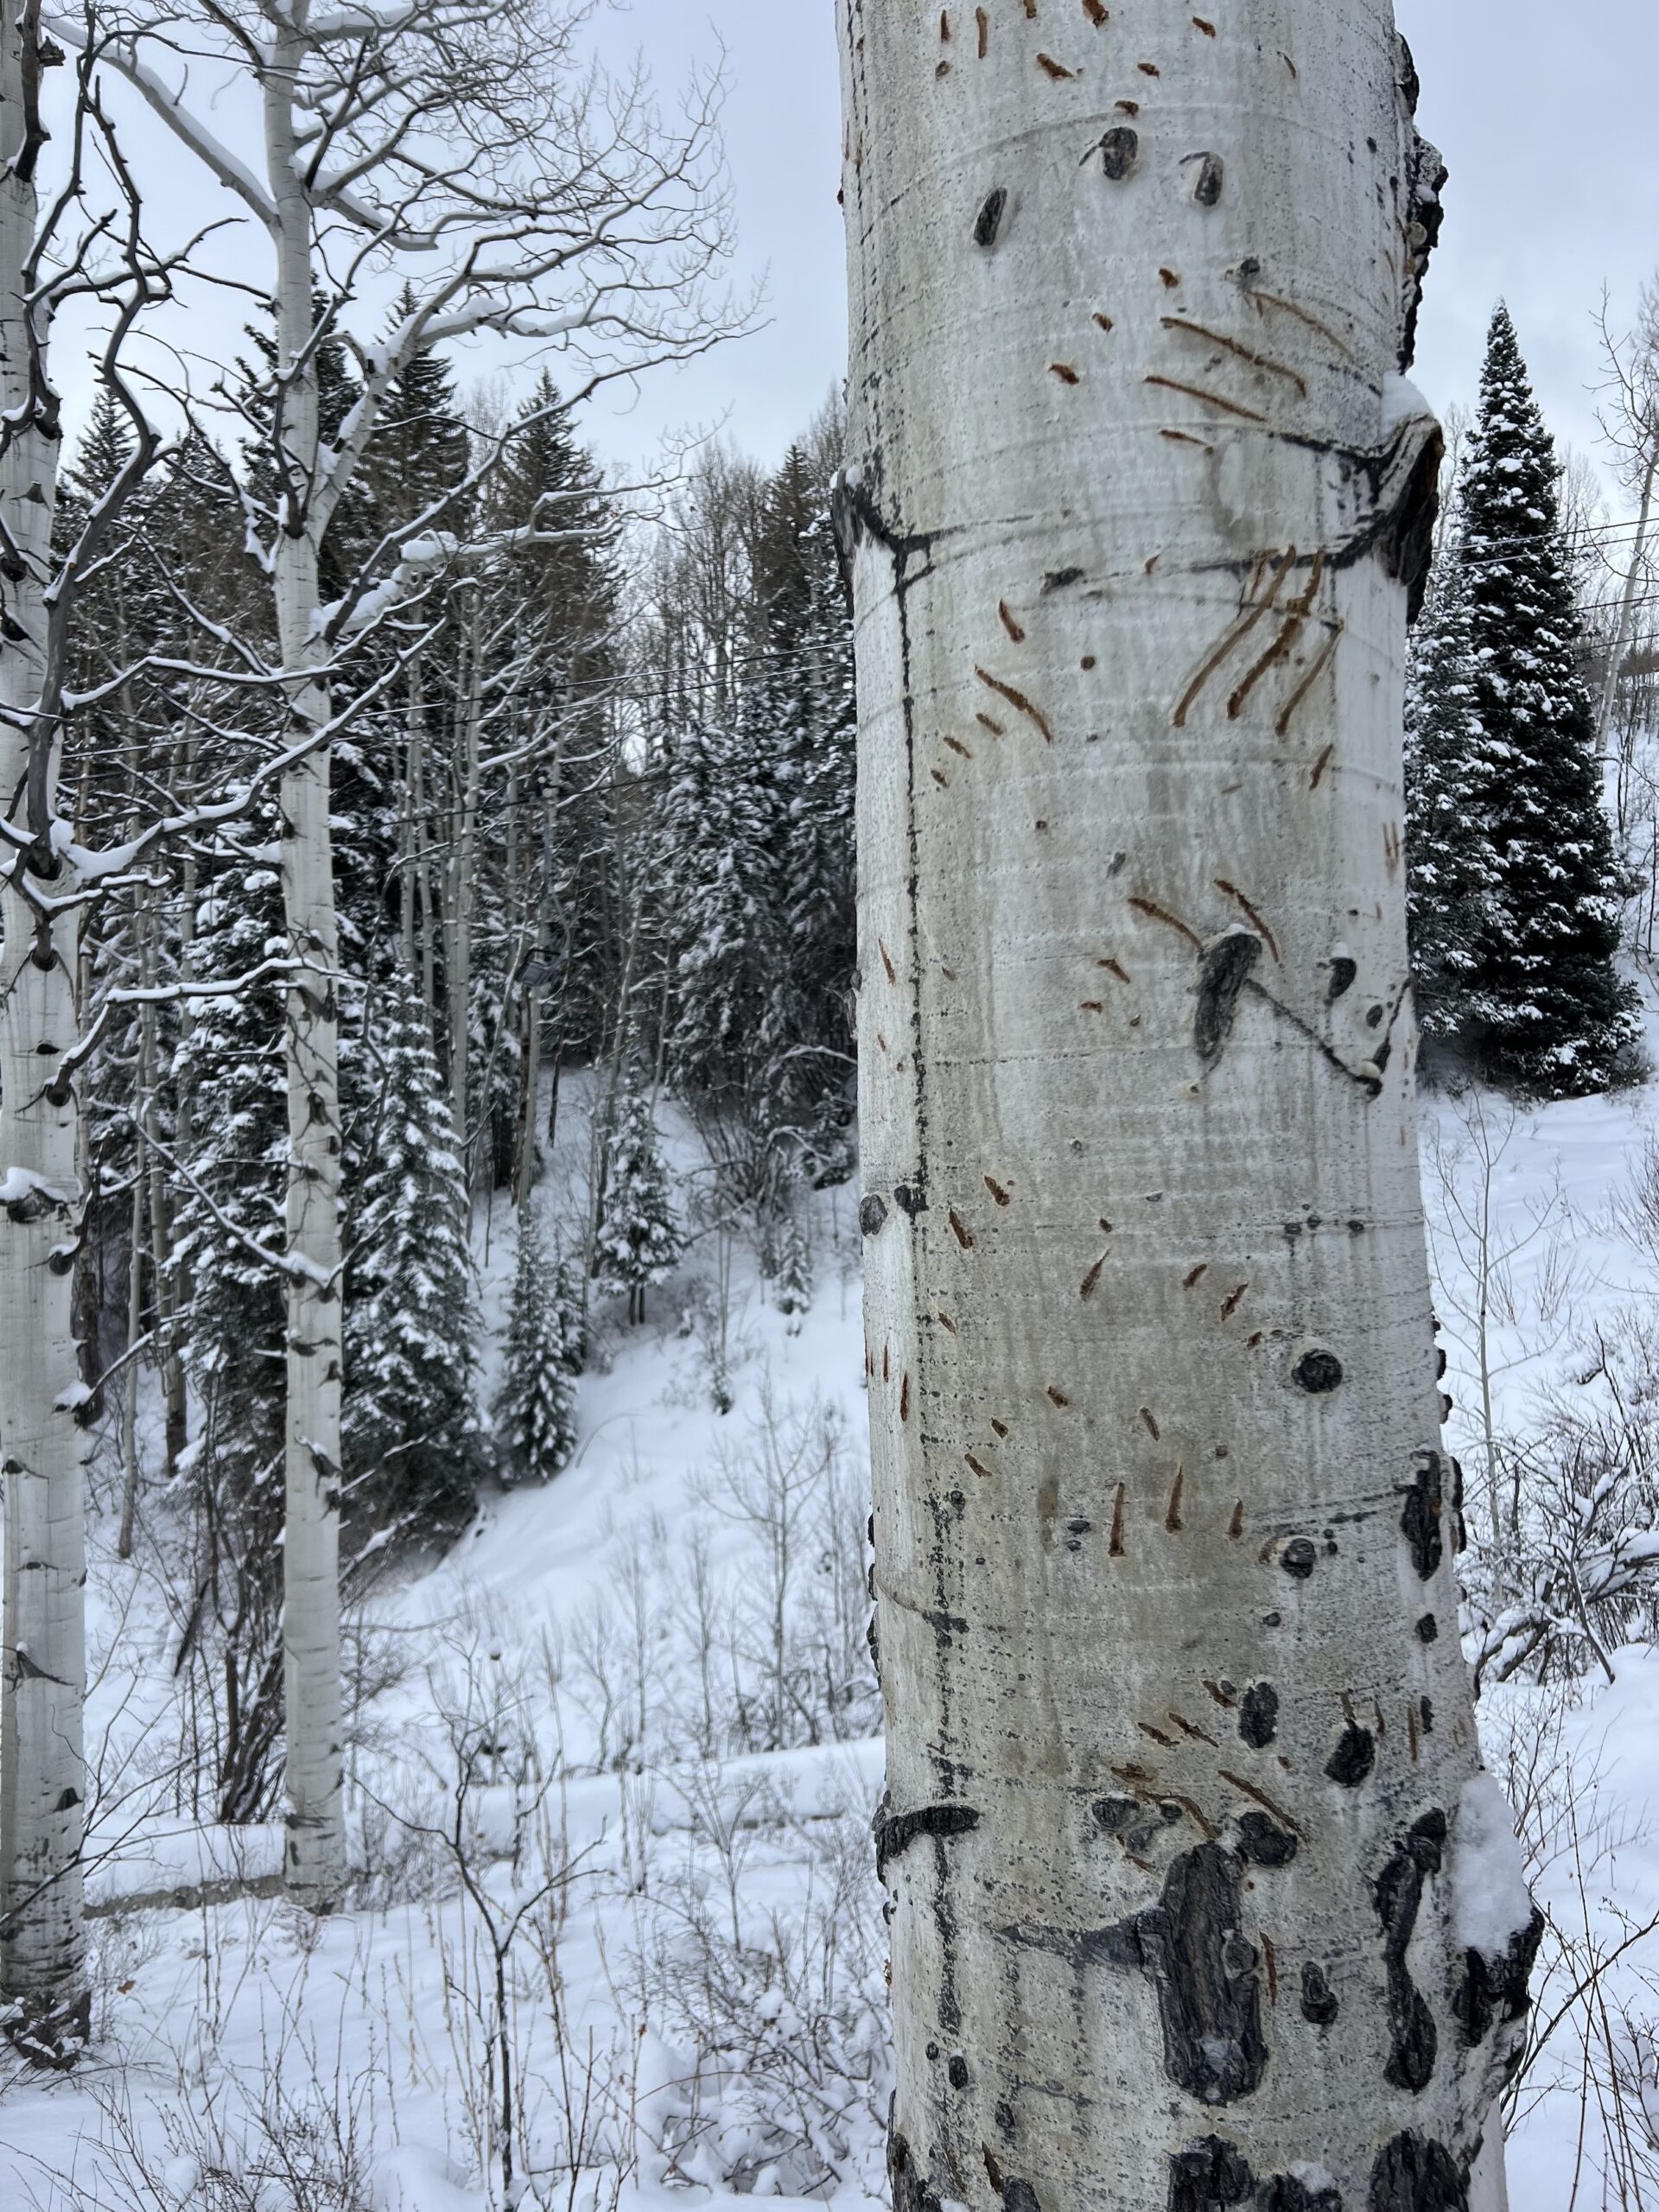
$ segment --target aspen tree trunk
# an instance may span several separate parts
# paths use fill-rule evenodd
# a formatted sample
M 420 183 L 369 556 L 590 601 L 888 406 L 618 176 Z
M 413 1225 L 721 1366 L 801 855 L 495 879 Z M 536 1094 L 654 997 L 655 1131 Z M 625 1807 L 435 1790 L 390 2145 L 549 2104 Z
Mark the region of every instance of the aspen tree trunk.
M 0 1707 L 0 1986 L 19 2046 L 44 2064 L 70 2063 L 88 2031 L 80 1858 L 84 1815 L 84 1449 L 79 1413 L 88 1394 L 80 1378 L 73 1311 L 80 1222 L 77 1094 L 54 1065 L 76 1039 L 77 932 L 72 917 L 40 918 L 24 894 L 27 884 L 50 898 L 66 887 L 48 841 L 47 817 L 56 807 L 57 745 L 43 754 L 28 721 L 0 723 L 0 806 L 9 824 L 39 841 L 27 855 L 0 847 L 0 1477 L 4 1487 L 5 1541 Z M 0 515 L 16 553 L 0 583 L 0 702 L 25 718 L 40 699 L 58 453 L 54 399 L 31 375 L 34 346 L 21 303 L 38 213 L 33 174 L 40 142 L 36 15 L 7 5 L 0 19 L 0 397 L 12 433 L 0 463 Z
M 1637 601 L 1651 527 L 1656 490 L 1659 488 L 1659 424 L 1650 433 L 1651 443 L 1644 467 L 1635 542 L 1623 591 L 1598 715 L 1597 751 L 1605 758 L 1617 705 L 1618 687 L 1633 643 Z M 1629 827 L 1630 745 L 1620 745 L 1616 785 L 1618 826 L 1622 841 Z
M 345 1879 L 339 1587 L 342 1338 L 340 1284 L 340 1125 L 337 1021 L 338 944 L 329 815 L 331 754 L 325 747 L 311 753 L 282 783 L 282 875 L 289 957 L 308 964 L 287 994 L 287 1077 L 289 1154 L 286 1209 L 288 1331 L 285 1457 L 284 1632 L 286 1880 L 290 1890 L 318 1906 L 331 1903 Z M 286 669 L 318 666 L 319 533 L 308 495 L 317 482 L 320 433 L 317 385 L 311 359 L 313 317 L 310 213 L 301 183 L 289 100 L 300 68 L 296 41 L 289 71 L 279 59 L 266 78 L 267 153 L 276 221 L 278 364 L 285 383 L 283 447 L 289 480 L 288 526 L 278 535 L 275 575 L 277 618 Z M 326 721 L 330 701 L 322 678 L 298 677 L 289 696 L 296 724 Z
M 477 589 L 472 590 L 467 601 L 466 674 L 461 715 L 463 747 L 460 788 L 452 813 L 451 857 L 445 919 L 451 1106 L 468 1204 L 473 1193 L 476 1163 L 469 1137 L 470 1007 L 474 882 L 473 863 L 480 791 L 481 690 L 480 639 Z M 487 1131 L 489 1107 L 487 1094 L 480 1108 L 481 1125 Z
M 1463 2212 L 1493 2098 L 1516 2049 L 1535 1929 L 1478 1751 L 1452 1578 L 1457 1477 L 1445 1453 L 1418 1174 L 1402 859 L 1401 732 L 1407 607 L 1429 547 L 1439 430 L 1402 378 L 1443 171 L 1412 124 L 1415 83 L 1385 0 L 1262 0 L 1195 13 L 1153 0 L 990 0 L 983 7 L 841 0 L 852 293 L 852 434 L 839 523 L 855 577 L 861 719 L 861 1099 L 880 1661 L 891 1733 L 877 1854 L 889 1893 L 899 2082 L 890 2158 L 898 2211 Z

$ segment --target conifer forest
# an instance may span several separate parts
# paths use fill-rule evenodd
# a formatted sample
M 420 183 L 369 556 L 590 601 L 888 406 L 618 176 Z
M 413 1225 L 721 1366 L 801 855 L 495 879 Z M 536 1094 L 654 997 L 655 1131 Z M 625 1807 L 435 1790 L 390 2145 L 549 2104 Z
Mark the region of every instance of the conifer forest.
M 1427 0 L 0 0 L 0 2212 L 674 2212 L 745 2196 L 918 2212 L 1659 2212 L 1659 301 L 1640 90 L 1659 30 L 1630 0 L 1591 0 L 1606 117 L 1565 200 L 1535 162 L 1577 81 L 1555 10 L 1519 0 L 1503 42 Z

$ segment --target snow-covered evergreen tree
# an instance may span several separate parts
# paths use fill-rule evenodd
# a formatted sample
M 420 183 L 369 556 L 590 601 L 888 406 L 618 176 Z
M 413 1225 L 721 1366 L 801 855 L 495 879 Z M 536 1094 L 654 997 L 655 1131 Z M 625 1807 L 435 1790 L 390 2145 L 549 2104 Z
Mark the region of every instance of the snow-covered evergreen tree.
M 669 1039 L 670 1066 L 677 1085 L 758 1109 L 763 1104 L 762 1072 L 775 973 L 787 949 L 779 941 L 777 833 L 780 825 L 769 760 L 755 723 L 744 715 L 733 728 L 693 727 L 679 734 L 669 771 L 657 830 L 661 876 L 667 887 L 671 929 L 677 948 Z
M 372 997 L 346 1088 L 363 1103 L 360 1133 L 353 1132 L 347 1236 L 345 1437 L 348 1516 L 359 1529 L 413 1535 L 452 1534 L 473 1507 L 481 1448 L 475 1398 L 478 1317 L 460 1160 L 426 1012 L 409 978 L 400 972 Z
M 1496 868 L 1478 959 L 1468 979 L 1478 1063 L 1491 1078 L 1543 1096 L 1579 1095 L 1609 1087 L 1630 1065 L 1637 1031 L 1634 995 L 1617 972 L 1621 889 L 1595 752 L 1595 711 L 1580 663 L 1581 625 L 1560 512 L 1560 471 L 1507 309 L 1500 304 L 1491 326 L 1478 417 L 1461 486 L 1458 552 L 1466 592 L 1473 678 L 1465 715 L 1478 723 L 1490 753 L 1485 829 Z
M 1478 671 L 1465 575 L 1455 537 L 1447 539 L 1414 640 L 1408 669 L 1406 713 L 1406 756 L 1408 894 L 1416 999 L 1423 1027 L 1429 1037 L 1452 1047 L 1483 1027 L 1486 1006 L 1478 988 L 1499 870 L 1490 828 L 1497 776 L 1503 764 L 1487 738 L 1477 702 Z
M 628 1291 L 630 1323 L 644 1321 L 646 1288 L 663 1281 L 675 1266 L 683 1245 L 675 1217 L 669 1173 L 662 1157 L 651 1099 L 642 1088 L 630 1085 L 619 1103 L 609 1146 L 605 1201 L 595 1247 L 594 1270 L 599 1278 Z
M 546 1483 L 568 1464 L 575 1443 L 575 1386 L 563 1270 L 550 1268 L 536 1210 L 528 1205 L 519 1210 L 518 1245 L 502 1379 L 493 1404 L 498 1465 L 502 1481 L 511 1485 Z
M 782 863 L 777 896 L 784 928 L 774 957 L 769 1023 L 768 1122 L 793 1135 L 802 1160 L 815 1178 L 850 1173 L 852 1035 L 849 1007 L 855 951 L 854 828 L 856 735 L 851 616 L 829 518 L 829 483 L 805 447 L 792 447 L 767 492 L 755 559 L 762 639 L 756 703 L 750 715 L 772 760 L 781 820 L 775 847 Z
M 674 1082 L 737 1111 L 779 1159 L 819 1179 L 848 1171 L 851 1061 L 850 996 L 855 954 L 853 837 L 855 751 L 850 618 L 828 520 L 829 486 L 823 457 L 798 444 L 762 492 L 750 546 L 751 607 L 733 709 L 721 720 L 692 722 L 672 734 L 659 827 L 660 863 L 676 974 L 668 1055 Z
M 200 1001 L 175 1074 L 189 1090 L 194 1138 L 176 1216 L 175 1263 L 190 1286 L 186 1363 L 206 1415 L 204 1481 L 221 1497 L 220 1512 L 252 1510 L 257 1495 L 266 1495 L 271 1530 L 280 1528 L 285 1325 L 282 1277 L 257 1252 L 281 1253 L 287 1140 L 281 1004 L 278 988 L 270 983 Z M 201 903 L 195 944 L 195 971 L 202 979 L 231 982 L 284 956 L 277 878 L 270 867 L 226 859 Z

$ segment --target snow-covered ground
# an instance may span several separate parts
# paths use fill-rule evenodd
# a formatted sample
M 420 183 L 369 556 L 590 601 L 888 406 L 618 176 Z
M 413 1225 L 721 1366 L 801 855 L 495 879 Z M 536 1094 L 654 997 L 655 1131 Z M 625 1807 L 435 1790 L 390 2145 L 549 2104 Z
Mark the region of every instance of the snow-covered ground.
M 153 1809 L 172 1684 L 173 1630 L 99 1529 L 94 1633 L 105 1659 L 93 1706 L 110 1796 L 94 1845 L 97 2052 L 71 2081 L 0 2081 L 0 2209 L 251 2212 L 250 2177 L 290 2162 L 281 2204 L 335 2212 L 461 2212 L 702 2201 L 728 2189 L 855 2204 L 880 2192 L 887 2075 L 880 1928 L 868 1837 L 882 1763 L 865 1636 L 861 1346 L 854 1193 L 814 1198 L 815 1281 L 810 1311 L 785 1317 L 746 1244 L 704 1227 L 639 1330 L 600 1314 L 574 1464 L 548 1490 L 488 1497 L 473 1529 L 439 1567 L 377 1597 L 359 1650 L 368 1681 L 350 1751 L 360 1878 L 347 1910 L 315 1924 L 276 1895 L 276 1830 L 204 1831 Z M 1548 1950 L 1543 2017 L 1561 2011 L 1586 1951 L 1611 1954 L 1601 2007 L 1568 2006 L 1523 2083 L 1511 2164 L 1514 2212 L 1637 2205 L 1640 2188 L 1606 2176 L 1606 2100 L 1623 2096 L 1641 2134 L 1656 2075 L 1644 2005 L 1659 2017 L 1659 1940 L 1637 1934 L 1659 1916 L 1659 1655 L 1631 1649 L 1572 1690 L 1492 1689 L 1484 1711 L 1495 1763 L 1522 1799 L 1542 1901 L 1577 1948 Z M 1638 1201 L 1659 1090 L 1514 1116 L 1491 1100 L 1431 1103 L 1426 1170 L 1458 1437 L 1477 1522 L 1486 1510 L 1480 1280 L 1488 1279 L 1485 1370 L 1497 1430 L 1525 1431 L 1551 1389 L 1573 1389 L 1594 1331 L 1650 1306 L 1659 1230 Z M 584 1093 L 572 1084 L 554 1166 L 537 1192 L 551 1241 L 582 1212 L 587 1154 Z M 515 1256 L 510 1207 L 478 1227 L 486 1313 L 496 1338 Z M 671 1155 L 694 1196 L 703 1170 L 694 1130 L 671 1116 Z M 1586 2044 L 1605 2053 L 1586 2103 Z

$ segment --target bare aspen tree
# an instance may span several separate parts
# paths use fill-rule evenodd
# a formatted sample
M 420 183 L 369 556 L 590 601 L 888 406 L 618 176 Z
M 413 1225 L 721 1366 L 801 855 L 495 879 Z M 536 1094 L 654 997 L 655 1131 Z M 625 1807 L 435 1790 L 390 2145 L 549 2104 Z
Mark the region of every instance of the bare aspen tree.
M 81 1371 L 73 1291 L 85 1205 L 78 1006 L 79 917 L 102 890 L 125 884 L 126 852 L 99 856 L 77 843 L 73 808 L 60 789 L 69 686 L 69 629 L 79 594 L 107 549 L 117 515 L 156 459 L 160 445 L 121 367 L 122 348 L 146 308 L 167 296 L 179 256 L 158 259 L 142 244 L 137 191 L 97 96 L 93 60 L 83 51 L 53 118 L 60 140 L 46 189 L 39 171 L 48 139 L 44 73 L 65 60 L 32 8 L 0 12 L 0 1479 L 4 1484 L 5 1540 L 0 1694 L 0 1988 L 8 2033 L 27 2057 L 47 2067 L 72 2064 L 89 2031 L 81 1860 L 85 1814 L 84 1418 L 94 1395 Z M 105 327 L 96 368 L 130 432 L 124 461 L 60 554 L 53 549 L 60 442 L 60 402 L 48 370 L 54 323 L 68 302 L 92 302 Z M 84 211 L 89 176 L 114 202 L 101 216 Z
M 1598 751 L 1605 758 L 1612 735 L 1619 689 L 1635 645 L 1643 586 L 1648 576 L 1656 497 L 1659 493 L 1659 293 L 1650 287 L 1643 292 L 1637 329 L 1623 340 L 1612 331 L 1605 298 L 1599 320 L 1606 372 L 1604 387 L 1608 397 L 1599 415 L 1604 435 L 1616 454 L 1616 467 L 1625 489 L 1637 500 L 1634 529 L 1623 556 L 1629 563 L 1622 577 L 1597 720 Z M 1634 729 L 1619 738 L 1616 791 L 1618 826 L 1622 837 L 1629 833 L 1634 750 Z
M 890 2159 L 899 2212 L 959 2202 L 1013 2212 L 1462 2212 L 1523 2021 L 1534 1929 L 1506 1810 L 1480 1766 L 1453 1580 L 1459 1480 L 1443 1443 L 1418 1166 L 1402 859 L 1402 690 L 1408 601 L 1427 563 L 1440 434 L 1404 377 L 1444 171 L 1414 126 L 1416 81 L 1386 0 L 1280 0 L 1198 13 L 1140 0 L 989 0 L 982 7 L 841 0 L 852 305 L 851 431 L 840 523 L 855 575 L 860 694 L 861 1137 L 880 1660 L 891 1735 L 877 1853 L 889 1894 L 899 2079 Z
M 85 1552 L 80 1381 L 72 1306 L 79 1179 L 76 1100 L 52 1064 L 73 1038 L 77 935 L 73 906 L 53 912 L 60 867 L 45 817 L 55 805 L 56 751 L 41 747 L 35 715 L 46 686 L 47 604 L 60 442 L 54 397 L 44 385 L 41 321 L 29 311 L 41 228 L 35 173 L 41 146 L 40 23 L 33 10 L 8 5 L 0 23 L 0 544 L 6 619 L 0 627 L 0 800 L 6 831 L 0 866 L 0 1476 L 5 1489 L 4 1645 L 0 1667 L 0 1977 L 5 1997 L 22 2010 L 24 2035 L 45 2057 L 70 2051 L 88 2029 L 79 1862 L 85 1789 L 82 1745 Z
M 294 762 L 281 788 L 283 887 L 289 935 L 286 1513 L 284 1582 L 287 1881 L 300 1897 L 326 1904 L 345 1878 L 338 1595 L 341 1381 L 338 940 L 330 830 L 330 736 L 364 696 L 346 667 L 353 641 L 435 588 L 458 548 L 460 518 L 504 449 L 505 436 L 483 440 L 480 465 L 388 531 L 327 602 L 321 582 L 322 544 L 404 369 L 435 347 L 485 333 L 554 348 L 576 365 L 564 398 L 578 402 L 605 378 L 710 342 L 732 323 L 703 310 L 702 283 L 724 249 L 723 205 L 711 184 L 713 87 L 696 94 L 677 130 L 663 125 L 638 74 L 613 84 L 588 66 L 582 0 L 428 0 L 388 10 L 266 0 L 232 8 L 187 5 L 133 14 L 110 58 L 263 238 L 276 339 L 270 377 L 245 419 L 272 493 L 250 503 L 250 543 L 261 547 L 293 728 Z M 324 435 L 319 357 L 331 341 L 353 352 L 362 387 L 340 428 Z M 248 159 L 223 135 L 204 63 L 209 54 L 233 103 L 259 115 L 259 151 Z M 376 297 L 389 272 L 410 285 L 389 332 Z

